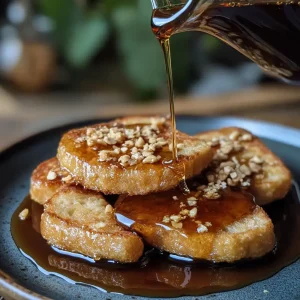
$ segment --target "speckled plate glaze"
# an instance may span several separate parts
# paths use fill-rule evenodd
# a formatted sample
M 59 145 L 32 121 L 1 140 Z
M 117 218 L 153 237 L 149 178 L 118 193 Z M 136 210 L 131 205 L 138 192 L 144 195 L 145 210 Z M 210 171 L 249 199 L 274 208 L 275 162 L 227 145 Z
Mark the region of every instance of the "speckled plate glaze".
M 15 245 L 10 232 L 10 220 L 13 213 L 20 203 L 28 193 L 29 187 L 29 179 L 32 171 L 38 163 L 55 155 L 58 142 L 62 134 L 69 129 L 107 120 L 94 120 L 56 128 L 41 133 L 28 138 L 3 151 L 0 155 L 0 288 L 0 294 L 13 299 L 90 299 L 142 299 L 141 297 L 137 297 L 103 293 L 93 288 L 81 285 L 72 285 L 62 279 L 42 274 L 31 262 L 22 255 Z M 274 124 L 252 121 L 244 119 L 230 118 L 225 117 L 215 118 L 180 116 L 177 120 L 179 129 L 190 134 L 227 126 L 237 126 L 246 128 L 262 138 L 265 142 L 276 154 L 280 156 L 291 170 L 296 181 L 300 183 L 300 131 L 298 130 Z M 300 259 L 268 279 L 237 290 L 204 296 L 200 299 L 241 299 L 245 300 L 264 299 L 281 300 L 285 299 L 292 300 L 300 299 Z M 183 297 L 180 299 L 197 299 L 197 297 Z M 289 248 L 294 245 L 285 245 Z

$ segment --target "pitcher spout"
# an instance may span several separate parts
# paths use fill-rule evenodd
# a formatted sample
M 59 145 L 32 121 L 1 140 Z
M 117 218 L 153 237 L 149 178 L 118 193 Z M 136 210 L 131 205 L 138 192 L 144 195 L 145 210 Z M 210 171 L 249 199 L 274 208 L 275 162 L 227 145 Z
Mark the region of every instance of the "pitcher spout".
M 176 1 L 168 0 L 170 1 L 162 0 L 164 1 L 156 0 L 151 0 L 153 8 L 152 21 L 152 28 L 157 38 L 163 38 L 165 39 L 170 37 L 171 35 L 177 33 L 173 31 L 173 29 L 180 30 L 180 25 L 184 23 L 187 18 L 191 15 L 195 7 L 199 4 L 200 0 L 194 0 Z

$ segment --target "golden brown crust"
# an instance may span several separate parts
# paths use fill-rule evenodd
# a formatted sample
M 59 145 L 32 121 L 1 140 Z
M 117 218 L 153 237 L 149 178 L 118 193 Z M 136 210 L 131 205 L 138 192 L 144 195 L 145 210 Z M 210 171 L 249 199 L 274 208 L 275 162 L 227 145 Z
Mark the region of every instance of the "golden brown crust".
M 285 197 L 291 187 L 292 177 L 290 171 L 284 164 L 279 157 L 278 157 L 269 149 L 268 149 L 260 139 L 252 135 L 252 139 L 248 141 L 240 141 L 244 148 L 244 149 L 237 153 L 230 155 L 236 157 L 239 161 L 244 160 L 248 160 L 255 156 L 260 157 L 264 161 L 263 166 L 263 172 L 251 175 L 251 184 L 249 189 L 254 195 L 256 199 L 256 203 L 259 205 L 264 205 Z M 209 141 L 215 138 L 226 137 L 228 138 L 233 132 L 237 132 L 241 134 L 251 134 L 250 132 L 241 128 L 233 127 L 229 127 L 216 130 L 197 134 L 196 136 L 202 139 Z M 214 151 L 218 150 L 218 145 L 217 147 L 213 147 Z
M 184 144 L 183 150 L 179 150 L 179 162 L 173 163 L 171 166 L 162 162 L 173 159 L 168 144 L 154 151 L 154 157 L 161 157 L 160 161 L 152 163 L 144 163 L 140 161 L 134 165 L 122 166 L 119 161 L 121 154 L 118 154 L 115 161 L 99 161 L 99 154 L 103 149 L 107 149 L 107 145 L 103 146 L 96 143 L 89 147 L 86 138 L 86 133 L 104 126 L 124 129 L 131 128 L 135 129 L 139 126 L 147 124 L 150 126 L 153 119 L 157 120 L 157 118 L 143 118 L 139 121 L 138 117 L 128 118 L 120 119 L 107 124 L 101 124 L 86 128 L 71 130 L 63 136 L 59 144 L 57 156 L 61 166 L 68 170 L 72 175 L 76 182 L 89 189 L 100 191 L 106 194 L 128 194 L 132 195 L 147 194 L 151 192 L 167 190 L 176 186 L 181 181 L 183 173 L 179 175 L 174 170 L 183 170 L 183 165 L 185 166 L 184 177 L 189 178 L 199 173 L 208 165 L 212 158 L 212 152 L 209 146 L 204 142 L 192 137 L 190 137 L 182 133 L 178 133 L 178 144 Z M 169 122 L 165 121 L 157 127 L 159 128 L 158 138 L 165 140 L 170 141 L 170 126 Z M 150 143 L 145 136 L 145 142 Z M 111 145 L 108 149 L 112 150 Z
M 151 200 L 143 201 L 143 208 L 132 209 L 133 197 L 120 196 L 116 204 L 116 208 L 117 218 L 122 221 L 121 215 L 132 221 L 131 229 L 137 232 L 149 244 L 161 250 L 178 255 L 184 256 L 216 262 L 234 262 L 242 259 L 255 258 L 261 257 L 271 251 L 275 245 L 275 237 L 272 222 L 263 209 L 255 205 L 253 209 L 248 208 L 250 213 L 231 222 L 227 221 L 233 218 L 235 219 L 240 213 L 244 204 L 238 203 L 236 207 L 231 205 L 224 206 L 224 220 L 218 211 L 219 217 L 210 218 L 211 222 L 199 222 L 200 230 L 196 230 L 197 225 L 193 226 L 192 222 L 197 222 L 205 217 L 205 210 L 210 209 L 210 201 L 214 202 L 216 200 L 208 200 L 208 206 L 200 199 L 196 205 L 192 207 L 186 205 L 178 215 L 183 216 L 182 212 L 186 209 L 190 211 L 193 207 L 197 208 L 198 213 L 198 217 L 193 217 L 192 220 L 188 217 L 178 222 L 174 222 L 167 220 L 161 216 L 169 209 L 162 211 L 156 211 L 155 217 L 151 217 L 151 211 L 154 211 L 153 207 L 146 204 Z M 172 213 L 177 202 L 181 202 L 182 199 L 176 200 L 173 204 L 165 198 Z M 213 229 L 215 222 L 224 222 L 225 226 L 219 229 Z M 153 194 L 153 200 L 161 195 Z M 128 214 L 128 205 L 133 212 Z M 177 215 L 169 216 L 166 219 L 171 219 Z M 176 225 L 181 223 L 181 227 Z M 238 201 L 238 197 L 237 199 L 232 202 Z
M 69 174 L 65 171 L 61 170 L 59 163 L 57 158 L 51 158 L 41 163 L 37 167 L 33 172 L 31 177 L 30 192 L 31 199 L 38 203 L 42 205 L 49 199 L 65 184 L 71 184 L 69 183 L 64 183 L 61 178 L 65 178 Z M 46 178 L 50 172 L 54 172 L 56 177 L 50 180 Z
M 273 250 L 276 242 L 274 231 L 274 227 L 271 220 L 261 207 L 257 207 L 253 214 L 243 219 L 236 222 L 227 228 L 227 231 L 218 235 L 214 242 L 213 256 L 216 261 L 230 261 L 245 258 L 258 258 Z
M 101 194 L 85 190 L 79 187 L 64 187 L 49 200 L 45 205 L 45 210 L 41 219 L 41 234 L 50 244 L 67 251 L 80 253 L 93 258 L 96 260 L 103 259 L 110 259 L 125 263 L 135 262 L 139 259 L 143 252 L 143 242 L 136 234 L 125 230 L 117 223 L 110 205 L 105 200 Z

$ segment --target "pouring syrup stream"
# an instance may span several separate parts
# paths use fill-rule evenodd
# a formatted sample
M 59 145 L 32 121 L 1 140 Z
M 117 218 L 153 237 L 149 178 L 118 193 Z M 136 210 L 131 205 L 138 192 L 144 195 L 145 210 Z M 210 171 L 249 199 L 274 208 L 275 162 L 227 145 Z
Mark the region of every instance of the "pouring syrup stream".
M 178 160 L 177 144 L 176 133 L 176 121 L 175 117 L 174 98 L 173 78 L 172 69 L 171 55 L 170 48 L 170 39 L 168 38 L 166 39 L 159 39 L 160 44 L 162 48 L 164 56 L 167 79 L 168 86 L 169 100 L 171 118 L 172 134 L 172 151 L 173 161 L 177 162 Z

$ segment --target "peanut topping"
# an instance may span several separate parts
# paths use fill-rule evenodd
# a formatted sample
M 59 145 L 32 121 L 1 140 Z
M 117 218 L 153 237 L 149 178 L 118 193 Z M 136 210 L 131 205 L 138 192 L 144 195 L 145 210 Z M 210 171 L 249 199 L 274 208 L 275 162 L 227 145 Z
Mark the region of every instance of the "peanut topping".
M 189 216 L 192 218 L 196 217 L 197 213 L 197 208 L 193 208 L 191 211 L 190 209 Z
M 170 217 L 168 216 L 164 216 L 162 222 L 165 223 L 169 223 L 170 221 Z
M 159 156 L 152 155 L 148 155 L 150 156 L 145 157 L 142 162 L 145 164 L 151 163 L 151 164 L 156 162 L 160 160 L 161 158 L 161 156 L 157 155 Z
M 172 221 L 171 223 L 173 227 L 177 229 L 181 229 L 183 226 L 182 222 L 177 223 L 177 222 Z
M 198 233 L 203 233 L 208 231 L 208 229 L 205 225 L 201 224 L 199 224 L 197 230 Z
M 94 149 L 94 147 L 101 146 L 108 147 L 106 146 L 111 146 L 114 150 L 100 150 L 98 153 L 98 162 L 117 162 L 124 166 L 133 166 L 140 162 L 147 164 L 155 163 L 161 160 L 161 156 L 157 155 L 157 151 L 168 145 L 168 141 L 163 137 L 160 136 L 160 130 L 159 126 L 161 126 L 166 122 L 166 118 L 151 118 L 151 124 L 147 125 L 136 126 L 131 128 L 121 127 L 120 124 L 113 124 L 114 126 L 110 128 L 104 125 L 97 128 L 87 128 L 85 137 L 79 137 L 76 141 L 76 143 L 82 143 L 86 140 L 86 144 Z M 178 144 L 178 148 L 183 148 L 185 144 Z
M 236 130 L 231 133 L 228 137 L 224 136 L 212 138 L 211 143 L 212 146 L 220 146 L 216 151 L 213 161 L 210 166 L 209 170 L 206 174 L 208 185 L 204 187 L 198 187 L 198 190 L 203 192 L 203 196 L 209 199 L 216 199 L 220 197 L 220 191 L 228 186 L 236 187 L 237 186 L 245 187 L 245 188 L 250 186 L 250 180 L 252 175 L 256 175 L 256 178 L 260 178 L 264 174 L 259 174 L 263 169 L 264 160 L 258 156 L 254 156 L 246 159 L 238 155 L 244 148 L 247 142 L 254 140 L 250 133 L 243 134 Z
M 26 208 L 20 212 L 19 216 L 20 220 L 24 221 L 25 220 L 29 217 L 29 210 Z
M 171 214 L 170 219 L 175 222 L 179 222 L 181 220 L 181 216 L 179 215 L 172 215 Z
M 189 218 L 196 224 L 198 233 L 203 233 L 208 232 L 210 227 L 212 227 L 212 222 L 207 222 L 203 223 L 197 219 L 198 209 L 197 204 L 205 198 L 211 200 L 220 198 L 223 190 L 230 186 L 231 187 L 235 187 L 239 186 L 245 188 L 250 186 L 251 182 L 251 176 L 255 175 L 257 178 L 264 175 L 259 173 L 263 170 L 264 160 L 258 156 L 248 157 L 242 153 L 243 149 L 247 146 L 247 142 L 253 139 L 251 134 L 244 134 L 234 130 L 228 137 L 213 138 L 210 144 L 218 147 L 216 154 L 205 175 L 208 182 L 207 184 L 196 187 L 196 192 L 189 196 L 187 196 L 185 201 L 179 203 L 179 214 L 168 216 L 164 216 L 162 222 L 169 224 L 173 227 L 179 229 L 184 228 L 184 221 Z M 179 200 L 178 196 L 173 196 L 173 200 Z
M 57 176 L 56 172 L 55 172 L 51 170 L 50 170 L 47 176 L 47 180 L 54 180 L 58 177 Z
M 195 200 L 188 200 L 188 205 L 191 206 L 195 206 L 197 203 L 197 201 Z

